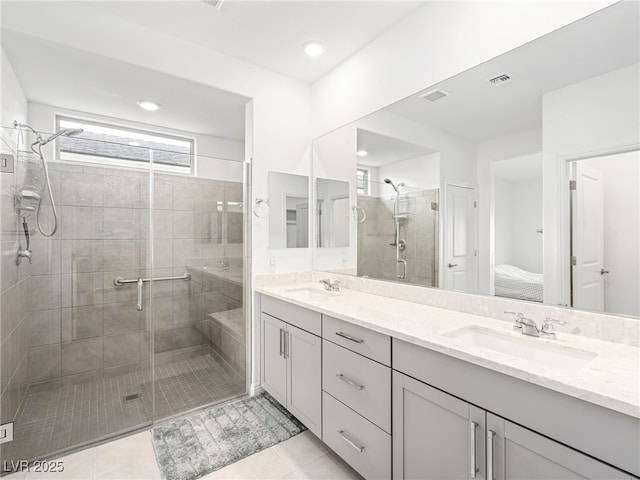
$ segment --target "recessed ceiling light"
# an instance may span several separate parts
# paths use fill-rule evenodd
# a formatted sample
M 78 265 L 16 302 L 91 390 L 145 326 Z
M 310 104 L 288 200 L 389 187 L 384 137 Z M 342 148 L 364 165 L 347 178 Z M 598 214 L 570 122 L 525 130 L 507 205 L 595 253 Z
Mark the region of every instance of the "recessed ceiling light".
M 143 109 L 149 111 L 156 111 L 160 109 L 161 105 L 155 102 L 148 100 L 140 100 L 136 103 Z
M 367 156 L 369 152 L 365 150 L 358 150 L 357 152 L 357 156 L 362 157 L 363 157 Z
M 320 42 L 316 41 L 309 41 L 303 44 L 303 48 L 306 55 L 311 57 L 315 57 L 319 56 L 323 54 L 325 50 L 325 45 Z

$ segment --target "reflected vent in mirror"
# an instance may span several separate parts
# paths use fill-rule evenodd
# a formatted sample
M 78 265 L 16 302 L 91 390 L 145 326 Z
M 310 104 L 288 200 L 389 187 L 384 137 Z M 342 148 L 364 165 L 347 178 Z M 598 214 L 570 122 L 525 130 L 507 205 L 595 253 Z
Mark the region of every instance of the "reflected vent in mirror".
M 433 102 L 445 97 L 449 95 L 449 93 L 443 90 L 439 89 L 434 89 L 420 95 L 420 97 L 429 101 Z
M 511 81 L 512 80 L 510 76 L 509 75 L 505 73 L 489 79 L 488 81 L 490 84 L 495 86 L 503 84 Z

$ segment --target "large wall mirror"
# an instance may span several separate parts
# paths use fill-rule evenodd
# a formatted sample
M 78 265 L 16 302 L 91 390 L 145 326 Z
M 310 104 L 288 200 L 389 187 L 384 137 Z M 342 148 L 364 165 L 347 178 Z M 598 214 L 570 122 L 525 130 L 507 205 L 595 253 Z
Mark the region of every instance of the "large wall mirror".
M 313 170 L 317 177 L 332 177 L 348 182 L 349 203 L 341 209 L 347 212 L 351 242 L 343 249 L 314 249 L 314 268 L 412 284 L 632 316 L 640 316 L 639 199 L 640 171 L 640 3 L 620 2 L 559 30 L 469 70 L 313 141 Z
M 270 171 L 269 176 L 269 247 L 274 248 L 309 248 L 309 220 L 310 216 L 309 203 L 309 177 L 301 175 Z

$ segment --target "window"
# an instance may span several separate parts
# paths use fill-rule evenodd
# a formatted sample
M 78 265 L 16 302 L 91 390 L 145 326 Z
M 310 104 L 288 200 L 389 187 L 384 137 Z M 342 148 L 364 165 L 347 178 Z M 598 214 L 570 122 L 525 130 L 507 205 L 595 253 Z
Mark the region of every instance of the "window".
M 356 174 L 356 178 L 357 194 L 365 195 L 369 195 L 369 170 L 364 168 L 358 167 Z
M 95 122 L 64 117 L 57 117 L 57 129 L 84 129 L 81 134 L 69 136 L 61 136 L 57 138 L 56 147 L 57 159 L 67 161 L 77 161 L 103 164 L 122 167 L 149 168 L 150 157 L 153 157 L 154 169 L 183 173 L 193 173 L 194 140 L 156 133 L 146 132 L 129 128 Z

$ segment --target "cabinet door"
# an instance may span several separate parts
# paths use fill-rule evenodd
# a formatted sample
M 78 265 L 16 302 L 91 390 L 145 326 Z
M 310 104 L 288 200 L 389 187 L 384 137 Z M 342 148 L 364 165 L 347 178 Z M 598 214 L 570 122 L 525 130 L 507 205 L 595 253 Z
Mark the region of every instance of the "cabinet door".
M 497 480 L 575 480 L 579 479 L 606 480 L 624 479 L 629 480 L 630 476 L 592 458 L 552 440 L 517 425 L 492 414 L 487 413 L 487 432 L 493 435 L 493 448 L 491 448 L 489 438 L 487 438 L 487 455 L 493 454 L 493 475 L 487 469 L 487 476 Z
M 286 337 L 286 324 L 280 320 L 263 313 L 261 313 L 262 342 L 261 348 L 262 352 L 261 357 L 262 385 L 264 389 L 283 405 L 286 405 L 287 361 L 284 354 L 284 350 Z
M 484 479 L 484 464 L 485 412 L 463 401 L 404 375 L 393 371 L 393 479 L 432 479 L 436 480 L 453 479 L 457 480 L 474 478 Z M 471 471 L 475 465 L 473 476 Z
M 287 360 L 288 373 L 287 394 L 287 409 L 311 430 L 317 436 L 321 438 L 321 338 L 291 325 L 287 325 L 288 332 L 285 353 Z

